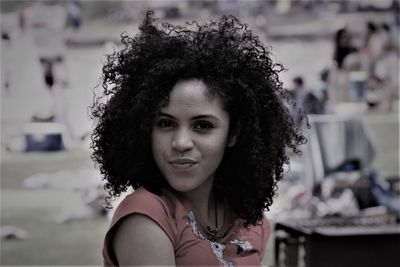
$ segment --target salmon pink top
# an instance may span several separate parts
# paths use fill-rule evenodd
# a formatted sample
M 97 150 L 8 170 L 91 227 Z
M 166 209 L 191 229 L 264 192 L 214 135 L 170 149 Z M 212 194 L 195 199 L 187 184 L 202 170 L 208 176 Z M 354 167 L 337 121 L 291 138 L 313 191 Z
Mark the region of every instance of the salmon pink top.
M 115 212 L 109 229 L 105 237 L 103 252 L 104 266 L 119 266 L 111 245 L 111 240 L 118 225 L 126 216 L 133 214 L 139 214 L 147 216 L 159 225 L 170 239 L 174 249 L 176 266 L 183 266 L 190 265 L 203 266 L 207 265 L 232 267 L 233 266 L 261 266 L 263 256 L 270 233 L 270 226 L 265 216 L 260 223 L 255 226 L 243 227 L 240 220 L 236 220 L 233 224 L 226 226 L 227 232 L 226 236 L 217 241 L 213 242 L 207 239 L 207 233 L 203 223 L 197 218 L 195 213 L 188 203 L 169 192 L 164 191 L 162 195 L 156 195 L 143 188 L 139 188 L 133 193 L 129 195 L 120 203 Z

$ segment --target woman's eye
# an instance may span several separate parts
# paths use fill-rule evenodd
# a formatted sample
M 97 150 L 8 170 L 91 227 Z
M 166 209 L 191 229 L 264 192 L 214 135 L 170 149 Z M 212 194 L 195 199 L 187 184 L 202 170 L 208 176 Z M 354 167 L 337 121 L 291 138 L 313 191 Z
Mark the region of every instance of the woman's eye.
M 198 122 L 194 125 L 194 129 L 202 131 L 207 130 L 214 128 L 214 126 L 211 122 L 205 121 L 200 121 Z
M 174 122 L 171 120 L 164 119 L 160 119 L 157 123 L 156 125 L 161 128 L 174 128 L 176 126 L 175 122 Z

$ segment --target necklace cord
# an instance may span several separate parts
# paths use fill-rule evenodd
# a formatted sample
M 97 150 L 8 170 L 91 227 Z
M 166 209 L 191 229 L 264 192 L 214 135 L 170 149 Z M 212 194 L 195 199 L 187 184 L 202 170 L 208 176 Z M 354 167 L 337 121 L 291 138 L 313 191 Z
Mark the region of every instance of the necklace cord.
M 218 219 L 217 204 L 217 200 L 215 194 L 214 194 L 215 208 L 214 206 L 215 212 L 215 228 L 217 231 L 218 227 Z

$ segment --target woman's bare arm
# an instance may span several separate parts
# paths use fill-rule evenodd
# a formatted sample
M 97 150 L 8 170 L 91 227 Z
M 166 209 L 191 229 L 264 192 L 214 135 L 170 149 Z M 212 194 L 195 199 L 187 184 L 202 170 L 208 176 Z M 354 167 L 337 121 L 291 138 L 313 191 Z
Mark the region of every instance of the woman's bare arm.
M 138 266 L 142 265 L 175 266 L 175 259 L 174 250 L 171 241 L 158 224 L 148 217 L 140 214 L 134 214 L 124 219 L 119 226 L 114 236 L 112 243 L 119 265 L 120 266 Z

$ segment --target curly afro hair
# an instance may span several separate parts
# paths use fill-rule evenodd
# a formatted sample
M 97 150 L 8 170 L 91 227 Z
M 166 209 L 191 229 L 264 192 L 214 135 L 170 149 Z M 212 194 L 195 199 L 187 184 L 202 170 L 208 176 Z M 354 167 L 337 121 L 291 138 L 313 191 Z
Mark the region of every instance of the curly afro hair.
M 102 96 L 96 98 L 91 109 L 92 116 L 97 120 L 97 125 L 92 135 L 93 160 L 98 163 L 100 170 L 106 181 L 105 188 L 109 193 L 108 204 L 111 197 L 117 197 L 129 187 L 137 188 L 142 186 L 154 193 L 161 194 L 161 189 L 168 186 L 158 170 L 151 153 L 151 133 L 155 117 L 161 106 L 168 103 L 168 96 L 176 81 L 195 78 L 204 81 L 212 95 L 220 97 L 226 110 L 230 116 L 230 129 L 239 132 L 235 146 L 226 150 L 222 163 L 217 170 L 214 188 L 225 197 L 229 205 L 239 218 L 243 219 L 244 225 L 255 224 L 262 218 L 263 211 L 272 204 L 278 181 L 283 178 L 283 166 L 288 160 L 286 153 L 288 147 L 299 153 L 297 146 L 304 143 L 305 139 L 290 117 L 288 107 L 289 93 L 283 88 L 278 76 L 283 67 L 272 61 L 270 50 L 262 45 L 258 37 L 253 35 L 246 24 L 242 24 L 234 16 L 222 16 L 220 19 L 201 25 L 194 21 L 178 27 L 164 22 L 161 27 L 155 23 L 152 12 L 148 12 L 142 24 L 139 28 L 140 32 L 133 38 L 122 33 L 121 37 L 124 48 L 107 56 L 107 60 L 103 67 L 102 78 Z

